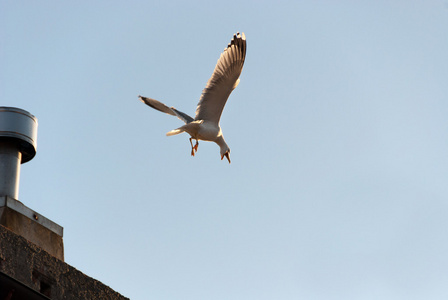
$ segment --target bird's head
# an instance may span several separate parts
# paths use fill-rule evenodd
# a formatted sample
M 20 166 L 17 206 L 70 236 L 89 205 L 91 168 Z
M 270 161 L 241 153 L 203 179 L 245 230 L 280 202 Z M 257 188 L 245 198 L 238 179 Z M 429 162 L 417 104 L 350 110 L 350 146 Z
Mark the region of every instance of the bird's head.
M 221 148 L 220 155 L 221 153 L 221 159 L 222 161 L 225 156 L 229 162 L 230 165 L 231 161 L 229 156 L 230 152 L 230 148 L 226 147 L 227 148 Z
M 219 145 L 220 149 L 221 161 L 225 156 L 229 162 L 229 164 L 231 163 L 229 155 L 230 153 L 230 149 L 228 145 L 226 143 L 221 133 L 221 129 L 220 132 L 216 141 L 215 142 Z

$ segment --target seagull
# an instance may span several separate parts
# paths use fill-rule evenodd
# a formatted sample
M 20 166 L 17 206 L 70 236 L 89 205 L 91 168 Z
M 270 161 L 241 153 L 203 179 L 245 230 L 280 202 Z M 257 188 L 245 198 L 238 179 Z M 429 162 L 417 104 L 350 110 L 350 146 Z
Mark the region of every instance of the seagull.
M 230 163 L 230 149 L 224 139 L 219 123 L 221 115 L 228 98 L 233 90 L 237 87 L 240 81 L 239 77 L 242 71 L 246 54 L 246 41 L 245 34 L 237 32 L 231 41 L 221 54 L 218 60 L 212 75 L 208 81 L 203 91 L 196 109 L 195 119 L 173 107 L 169 107 L 162 103 L 154 99 L 141 96 L 138 96 L 141 101 L 151 107 L 160 111 L 177 117 L 186 124 L 167 133 L 166 136 L 172 136 L 185 132 L 190 135 L 191 155 L 194 156 L 198 149 L 199 140 L 214 142 L 220 147 L 221 161 L 225 156 Z M 197 140 L 194 146 L 192 140 Z

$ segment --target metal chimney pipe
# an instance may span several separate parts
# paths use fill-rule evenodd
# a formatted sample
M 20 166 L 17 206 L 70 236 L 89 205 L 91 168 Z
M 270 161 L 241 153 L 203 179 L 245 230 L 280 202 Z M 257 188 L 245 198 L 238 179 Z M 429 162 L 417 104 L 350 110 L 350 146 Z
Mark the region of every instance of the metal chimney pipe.
M 0 196 L 6 196 L 18 200 L 20 172 L 20 165 L 29 161 L 36 155 L 37 137 L 37 118 L 26 111 L 18 108 L 10 107 L 0 107 Z

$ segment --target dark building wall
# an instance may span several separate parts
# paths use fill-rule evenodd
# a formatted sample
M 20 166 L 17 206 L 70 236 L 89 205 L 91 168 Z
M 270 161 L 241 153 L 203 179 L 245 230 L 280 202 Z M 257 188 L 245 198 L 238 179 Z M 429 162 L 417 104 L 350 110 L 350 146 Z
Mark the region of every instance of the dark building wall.
M 6 228 L 0 225 L 0 271 L 27 286 L 45 295 L 51 299 L 77 300 L 82 299 L 102 299 L 121 300 L 128 299 L 100 282 L 84 274 L 71 266 L 51 255 L 34 244 L 30 242 Z

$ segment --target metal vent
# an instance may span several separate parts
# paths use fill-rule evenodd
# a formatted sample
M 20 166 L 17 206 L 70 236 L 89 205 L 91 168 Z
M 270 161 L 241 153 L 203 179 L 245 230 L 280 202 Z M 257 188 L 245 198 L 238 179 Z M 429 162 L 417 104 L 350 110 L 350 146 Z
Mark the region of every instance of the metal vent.
M 0 196 L 8 196 L 14 199 L 18 200 L 20 172 L 20 165 L 29 161 L 36 155 L 37 139 L 37 119 L 33 115 L 26 111 L 18 108 L 10 107 L 0 107 Z

